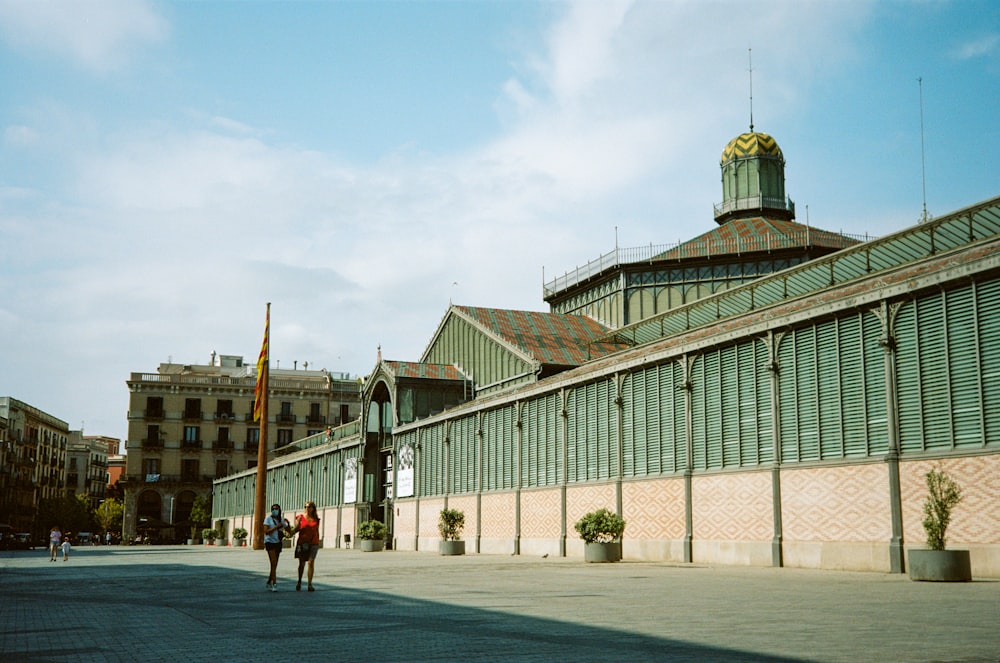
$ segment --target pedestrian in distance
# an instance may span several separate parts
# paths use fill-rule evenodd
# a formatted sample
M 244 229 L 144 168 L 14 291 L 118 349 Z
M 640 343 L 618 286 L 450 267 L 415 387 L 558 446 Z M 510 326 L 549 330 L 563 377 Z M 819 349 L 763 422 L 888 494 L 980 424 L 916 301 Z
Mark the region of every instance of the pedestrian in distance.
M 295 520 L 295 525 L 290 531 L 291 536 L 298 532 L 298 537 L 295 554 L 299 561 L 298 568 L 298 581 L 296 585 L 296 591 L 301 591 L 303 571 L 307 567 L 307 575 L 308 591 L 315 591 L 312 583 L 314 572 L 314 564 L 319 547 L 319 529 L 320 519 L 314 502 L 308 500 L 305 504 L 305 513 L 297 516 Z
M 71 547 L 71 542 L 68 533 L 63 539 L 61 546 L 63 555 L 63 561 L 68 561 L 69 554 Z
M 50 529 L 50 561 L 56 561 L 60 546 L 62 542 L 62 532 L 57 524 Z
M 272 504 L 270 514 L 263 520 L 264 543 L 268 556 L 270 567 L 268 579 L 266 586 L 269 591 L 276 592 L 276 570 L 282 546 L 282 542 L 286 531 L 290 530 L 290 522 L 282 516 L 280 504 Z

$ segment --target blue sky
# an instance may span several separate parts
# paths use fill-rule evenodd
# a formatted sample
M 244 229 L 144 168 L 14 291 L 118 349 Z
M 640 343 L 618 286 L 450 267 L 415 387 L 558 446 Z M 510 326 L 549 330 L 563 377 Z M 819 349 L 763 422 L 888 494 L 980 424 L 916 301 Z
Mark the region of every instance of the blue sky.
M 0 0 L 0 394 L 17 397 L 93 434 L 126 437 L 129 372 L 154 372 L 160 362 L 207 363 L 211 352 L 257 356 L 266 301 L 272 302 L 272 363 L 366 374 L 374 366 L 378 345 L 389 359 L 418 360 L 449 303 L 545 311 L 541 283 L 615 247 L 680 241 L 714 228 L 711 204 L 721 202 L 719 156 L 727 141 L 749 128 L 748 49 L 752 49 L 754 129 L 774 135 L 785 153 L 787 188 L 801 220 L 837 232 L 882 235 L 916 223 L 922 206 L 919 77 L 922 85 L 928 211 L 937 216 L 1000 194 L 994 163 L 1000 147 L 1000 2 L 905 2 L 192 2 Z

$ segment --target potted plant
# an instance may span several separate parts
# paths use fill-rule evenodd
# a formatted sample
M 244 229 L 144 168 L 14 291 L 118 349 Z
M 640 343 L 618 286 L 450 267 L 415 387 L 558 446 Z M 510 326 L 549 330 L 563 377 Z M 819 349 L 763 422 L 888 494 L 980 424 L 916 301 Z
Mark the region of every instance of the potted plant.
M 621 517 L 605 509 L 601 509 L 586 514 L 575 524 L 575 528 L 585 544 L 585 562 L 616 562 L 622 560 L 621 539 L 626 523 Z
M 924 519 L 922 523 L 927 536 L 926 542 L 928 549 L 912 549 L 908 551 L 909 575 L 912 580 L 963 582 L 971 581 L 971 563 L 969 550 L 946 550 L 946 531 L 951 519 L 951 511 L 962 499 L 961 487 L 939 467 L 933 468 L 924 475 L 928 490 L 923 506 Z
M 233 529 L 233 539 L 234 545 L 238 547 L 242 547 L 246 545 L 246 539 L 248 535 L 248 531 L 245 528 L 240 527 Z
M 356 538 L 360 541 L 361 550 L 364 552 L 376 552 L 384 549 L 384 541 L 387 531 L 386 525 L 380 521 L 376 520 L 368 520 L 360 523 L 357 528 Z
M 465 555 L 465 541 L 460 539 L 464 526 L 464 512 L 459 510 L 446 508 L 441 511 L 439 516 L 438 529 L 442 539 L 439 544 L 440 555 Z
M 216 530 L 211 528 L 204 528 L 202 531 L 202 537 L 207 545 L 214 545 L 217 538 L 219 538 L 220 533 Z

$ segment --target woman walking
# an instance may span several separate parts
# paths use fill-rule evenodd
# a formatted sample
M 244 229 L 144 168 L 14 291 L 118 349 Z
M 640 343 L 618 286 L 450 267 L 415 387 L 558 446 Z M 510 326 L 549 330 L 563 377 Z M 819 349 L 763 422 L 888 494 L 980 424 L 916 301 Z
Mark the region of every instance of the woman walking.
M 50 561 L 57 561 L 57 557 L 62 541 L 62 533 L 58 525 L 51 527 L 50 534 Z
M 300 591 L 304 567 L 308 566 L 307 577 L 308 591 L 315 591 L 312 583 L 314 572 L 314 564 L 319 546 L 319 529 L 320 519 L 314 502 L 309 501 L 305 503 L 305 513 L 296 517 L 296 523 L 290 534 L 299 534 L 296 549 L 296 554 L 299 560 L 298 571 L 298 580 L 295 591 Z
M 283 530 L 289 529 L 290 525 L 287 519 L 283 518 L 280 505 L 275 503 L 271 507 L 271 513 L 263 520 L 264 541 L 270 564 L 269 576 L 266 586 L 269 591 L 276 592 L 276 571 L 280 553 L 282 548 Z

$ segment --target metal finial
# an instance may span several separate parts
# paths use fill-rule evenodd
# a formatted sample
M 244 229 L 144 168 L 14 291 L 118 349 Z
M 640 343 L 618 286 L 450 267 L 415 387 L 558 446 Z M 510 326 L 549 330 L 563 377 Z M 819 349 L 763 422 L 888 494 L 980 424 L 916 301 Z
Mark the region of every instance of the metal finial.
M 754 128 L 753 117 L 753 111 L 752 102 L 753 98 L 752 91 L 752 48 L 748 48 L 749 74 L 750 100 L 750 132 L 752 133 Z

